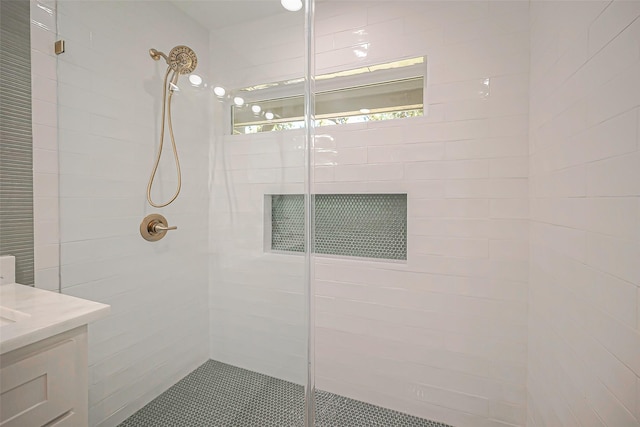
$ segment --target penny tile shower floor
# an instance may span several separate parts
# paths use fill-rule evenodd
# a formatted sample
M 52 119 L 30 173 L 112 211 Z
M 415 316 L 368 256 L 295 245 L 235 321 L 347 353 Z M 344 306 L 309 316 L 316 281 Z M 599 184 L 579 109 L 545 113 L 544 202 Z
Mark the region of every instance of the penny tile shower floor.
M 119 427 L 277 427 L 303 427 L 304 392 L 301 386 L 261 374 L 210 360 L 185 377 L 122 423 Z M 451 427 L 444 424 L 423 419 L 326 392 L 316 391 L 316 427 Z

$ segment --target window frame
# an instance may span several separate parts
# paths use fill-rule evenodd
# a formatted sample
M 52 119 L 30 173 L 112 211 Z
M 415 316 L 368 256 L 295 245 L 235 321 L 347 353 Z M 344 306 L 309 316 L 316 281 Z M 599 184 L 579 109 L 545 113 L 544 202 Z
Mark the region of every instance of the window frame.
M 334 113 L 316 114 L 316 126 L 323 126 L 322 120 L 358 118 L 363 117 L 360 121 L 381 120 L 393 120 L 398 118 L 372 118 L 371 116 L 390 113 L 399 113 L 406 112 L 410 116 L 427 116 L 427 56 L 419 56 L 373 64 L 351 69 L 329 72 L 316 76 L 316 99 L 321 95 L 387 84 L 401 84 L 408 81 L 422 81 L 422 104 L 411 104 L 374 109 L 369 113 L 350 111 Z M 294 124 L 293 128 L 304 129 L 304 114 L 277 119 L 268 120 L 264 118 L 265 111 L 261 109 L 262 118 L 254 121 L 247 121 L 236 123 L 237 112 L 238 108 L 248 109 L 256 104 L 297 99 L 301 100 L 300 105 L 304 104 L 304 79 L 293 79 L 287 81 L 262 84 L 233 91 L 229 97 L 230 101 L 238 95 L 245 100 L 244 104 L 240 107 L 231 102 L 228 106 L 230 112 L 229 133 L 235 135 L 262 133 L 273 131 L 280 131 L 289 129 L 277 129 L 261 130 L 253 132 L 237 132 L 235 128 L 242 127 L 287 124 Z

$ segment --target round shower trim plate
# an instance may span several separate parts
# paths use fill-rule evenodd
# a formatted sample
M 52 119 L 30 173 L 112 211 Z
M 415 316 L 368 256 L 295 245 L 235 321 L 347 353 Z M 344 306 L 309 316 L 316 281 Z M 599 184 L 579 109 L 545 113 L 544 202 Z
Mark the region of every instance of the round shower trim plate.
M 168 231 L 178 229 L 175 226 L 169 227 L 168 222 L 164 216 L 159 214 L 148 214 L 142 221 L 140 225 L 140 234 L 145 240 L 153 242 L 157 241 L 163 238 Z

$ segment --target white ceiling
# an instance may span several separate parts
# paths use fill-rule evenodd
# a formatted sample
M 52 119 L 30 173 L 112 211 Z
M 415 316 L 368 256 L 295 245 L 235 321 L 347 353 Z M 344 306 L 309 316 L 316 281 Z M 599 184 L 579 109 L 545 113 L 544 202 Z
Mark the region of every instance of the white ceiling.
M 285 13 L 289 13 L 281 5 L 279 0 L 174 0 L 173 3 L 180 9 L 204 27 L 213 30 L 236 25 L 245 22 L 249 22 L 269 16 Z

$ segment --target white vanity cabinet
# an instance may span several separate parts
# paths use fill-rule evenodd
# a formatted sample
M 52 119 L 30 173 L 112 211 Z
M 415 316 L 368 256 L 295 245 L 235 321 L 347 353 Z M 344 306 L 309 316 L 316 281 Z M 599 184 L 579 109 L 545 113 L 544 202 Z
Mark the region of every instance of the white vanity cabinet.
M 86 427 L 88 423 L 88 324 L 108 314 L 110 307 L 103 304 L 18 284 L 0 284 L 0 427 Z
M 30 426 L 83 427 L 87 425 L 87 395 L 88 391 L 87 364 L 87 326 L 85 325 L 3 354 L 0 358 L 0 427 L 23 427 Z

